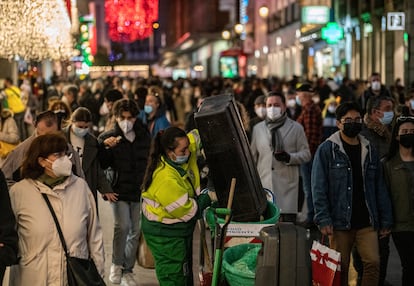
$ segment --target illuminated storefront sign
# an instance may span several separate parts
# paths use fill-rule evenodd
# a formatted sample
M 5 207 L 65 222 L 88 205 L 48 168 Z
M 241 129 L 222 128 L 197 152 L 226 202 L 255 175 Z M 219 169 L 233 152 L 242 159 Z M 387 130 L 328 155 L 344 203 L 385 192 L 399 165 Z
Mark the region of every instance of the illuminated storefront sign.
M 329 7 L 325 6 L 304 6 L 306 7 L 302 7 L 301 18 L 302 24 L 325 24 L 329 22 L 330 16 L 330 11 Z
M 321 29 L 321 38 L 327 42 L 329 44 L 334 44 L 338 42 L 339 40 L 343 39 L 344 33 L 343 29 L 336 23 L 334 22 L 329 22 L 326 26 Z

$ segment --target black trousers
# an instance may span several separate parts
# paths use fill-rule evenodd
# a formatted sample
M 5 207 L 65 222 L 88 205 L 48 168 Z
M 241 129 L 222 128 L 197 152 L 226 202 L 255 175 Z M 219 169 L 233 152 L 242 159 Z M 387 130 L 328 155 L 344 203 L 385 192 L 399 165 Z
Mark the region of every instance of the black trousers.
M 403 232 L 393 232 L 392 237 L 398 253 L 400 257 L 402 268 L 402 286 L 414 285 L 414 231 L 405 231 Z

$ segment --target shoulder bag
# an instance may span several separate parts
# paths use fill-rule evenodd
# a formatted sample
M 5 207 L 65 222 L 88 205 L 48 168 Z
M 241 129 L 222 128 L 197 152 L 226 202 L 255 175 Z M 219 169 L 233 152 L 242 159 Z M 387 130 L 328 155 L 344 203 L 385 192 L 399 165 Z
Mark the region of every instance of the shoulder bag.
M 70 256 L 68 251 L 61 228 L 53 208 L 46 194 L 42 194 L 46 202 L 51 213 L 57 228 L 58 233 L 65 253 L 67 264 L 67 277 L 69 286 L 104 286 L 106 285 L 103 279 L 99 273 L 92 259 L 83 259 L 75 257 Z

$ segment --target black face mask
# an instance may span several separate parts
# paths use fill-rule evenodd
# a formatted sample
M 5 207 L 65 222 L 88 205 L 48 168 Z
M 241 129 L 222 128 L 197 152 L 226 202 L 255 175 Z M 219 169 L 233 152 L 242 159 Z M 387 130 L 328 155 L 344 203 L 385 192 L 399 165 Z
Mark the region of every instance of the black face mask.
M 414 145 L 414 134 L 403 134 L 405 135 L 400 135 L 400 143 L 403 147 L 408 148 L 413 147 Z
M 351 123 L 344 123 L 343 126 L 343 133 L 348 137 L 353 138 L 357 136 L 360 132 L 362 128 L 362 123 L 359 123 L 353 122 Z

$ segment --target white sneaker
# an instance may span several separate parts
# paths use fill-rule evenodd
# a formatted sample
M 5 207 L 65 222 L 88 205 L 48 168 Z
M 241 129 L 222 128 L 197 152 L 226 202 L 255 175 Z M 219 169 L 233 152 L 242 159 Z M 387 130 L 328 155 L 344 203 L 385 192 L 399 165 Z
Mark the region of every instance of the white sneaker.
M 124 273 L 122 277 L 121 286 L 138 286 L 137 282 L 135 281 L 133 273 Z
M 117 265 L 113 264 L 112 263 L 110 270 L 109 280 L 114 284 L 119 284 L 121 283 L 122 271 L 122 266 Z

